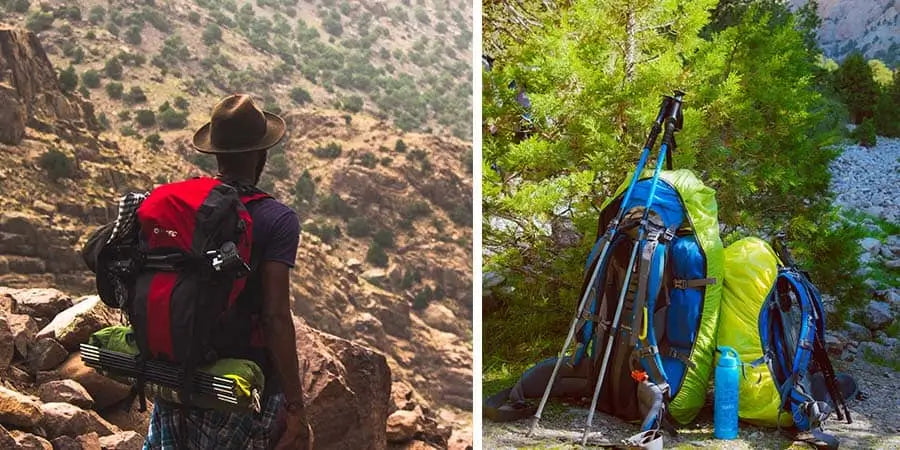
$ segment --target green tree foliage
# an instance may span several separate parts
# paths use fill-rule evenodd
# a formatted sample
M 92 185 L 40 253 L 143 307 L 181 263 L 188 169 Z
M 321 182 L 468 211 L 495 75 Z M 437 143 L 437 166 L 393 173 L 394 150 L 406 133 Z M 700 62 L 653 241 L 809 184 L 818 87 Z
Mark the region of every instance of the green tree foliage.
M 63 92 L 69 92 L 73 91 L 76 87 L 78 82 L 78 77 L 73 66 L 70 65 L 67 69 L 62 70 L 59 75 L 59 79 L 60 87 Z
M 149 135 L 144 139 L 146 145 L 150 148 L 154 150 L 159 150 L 163 147 L 164 143 L 161 137 L 158 133 L 153 133 Z
M 361 96 L 355 95 L 351 95 L 343 99 L 341 103 L 343 109 L 351 112 L 356 113 L 360 112 L 363 108 L 364 102 Z
M 296 182 L 294 189 L 295 197 L 298 205 L 305 204 L 311 202 L 315 199 L 315 193 L 316 187 L 315 182 L 308 170 L 304 170 L 303 172 Z
M 97 5 L 90 9 L 88 18 L 91 23 L 95 25 L 99 25 L 103 23 L 105 19 L 106 12 L 103 6 Z
M 5 6 L 7 9 L 17 13 L 23 13 L 27 12 L 30 7 L 30 0 L 9 0 L 5 2 Z
M 61 178 L 72 178 L 75 173 L 75 165 L 74 160 L 65 153 L 56 149 L 50 149 L 39 157 L 37 165 L 46 171 L 51 180 L 55 182 Z
M 106 61 L 104 68 L 104 72 L 106 76 L 114 80 L 121 80 L 123 72 L 123 67 L 118 58 L 116 57 L 112 57 Z
M 180 96 L 176 96 L 174 100 L 174 106 L 179 109 L 184 111 L 188 110 L 188 109 L 190 105 L 188 101 L 184 97 Z
M 352 216 L 354 212 L 352 207 L 342 198 L 337 193 L 332 193 L 327 196 L 320 199 L 319 202 L 319 207 L 323 213 L 347 219 Z
M 406 152 L 407 146 L 405 142 L 401 139 L 398 139 L 395 144 L 395 151 L 399 153 L 403 153 Z
M 854 52 L 847 56 L 834 75 L 835 90 L 849 109 L 851 120 L 858 125 L 866 118 L 873 117 L 874 107 L 878 99 L 878 86 L 873 76 L 872 70 L 860 52 Z
M 857 265 L 853 251 L 841 253 L 822 244 L 841 237 L 840 227 L 831 227 L 828 198 L 830 145 L 837 142 L 844 117 L 840 107 L 815 90 L 813 75 L 818 57 L 791 13 L 779 2 L 755 2 L 716 23 L 717 0 L 685 2 L 603 2 L 576 0 L 568 4 L 526 1 L 518 13 L 540 26 L 515 25 L 494 29 L 489 15 L 503 15 L 502 6 L 485 5 L 485 51 L 496 58 L 493 70 L 484 72 L 483 219 L 485 270 L 500 273 L 515 290 L 505 298 L 502 315 L 485 314 L 486 329 L 501 329 L 498 323 L 518 322 L 514 335 L 525 339 L 540 333 L 562 334 L 581 285 L 583 264 L 597 231 L 597 206 L 615 190 L 634 166 L 662 95 L 677 87 L 687 91 L 683 132 L 679 133 L 674 167 L 691 169 L 716 191 L 724 240 L 786 228 L 799 243 L 796 252 L 810 267 L 825 290 L 841 295 L 856 286 L 851 276 Z M 571 221 L 584 238 L 576 247 L 565 247 L 549 238 L 548 228 L 558 221 Z M 524 109 L 515 99 L 523 86 L 531 102 L 532 129 L 525 128 Z M 559 349 L 555 340 L 546 347 L 533 348 L 527 359 Z M 499 330 L 495 343 L 513 339 Z M 835 266 L 815 264 L 825 258 Z M 461 210 L 456 216 L 461 224 L 465 216 Z M 519 89 L 508 88 L 512 80 Z
M 900 70 L 895 70 L 893 74 L 892 83 L 884 88 L 879 96 L 875 109 L 874 122 L 877 133 L 883 136 L 894 137 L 900 136 Z
M 372 242 L 367 250 L 366 261 L 378 267 L 388 267 L 389 258 L 383 247 L 381 247 L 377 242 Z
M 893 82 L 893 72 L 881 61 L 877 59 L 872 59 L 867 61 L 868 64 L 872 72 L 873 79 L 880 87 L 884 88 L 890 86 Z
M 852 134 L 853 139 L 860 145 L 866 147 L 874 147 L 877 143 L 876 129 L 875 124 L 872 118 L 867 118 L 862 121 L 862 123 L 855 128 Z

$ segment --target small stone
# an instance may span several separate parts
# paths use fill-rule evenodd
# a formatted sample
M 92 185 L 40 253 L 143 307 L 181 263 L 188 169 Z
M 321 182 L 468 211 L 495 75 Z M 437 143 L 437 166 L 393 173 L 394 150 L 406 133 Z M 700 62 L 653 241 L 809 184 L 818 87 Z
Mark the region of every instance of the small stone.
M 26 371 L 14 365 L 8 366 L 6 377 L 11 381 L 18 384 L 31 384 L 33 381 L 33 377 Z
M 895 269 L 900 268 L 900 259 L 894 259 L 885 262 L 885 266 L 890 269 Z
M 143 446 L 144 440 L 141 435 L 134 431 L 124 431 L 107 436 L 100 437 L 100 445 L 103 450 L 141 450 Z
M 400 443 L 412 440 L 419 428 L 420 414 L 416 411 L 398 410 L 391 414 L 387 420 L 387 441 L 395 443 Z
M 53 450 L 52 444 L 44 438 L 18 430 L 14 430 L 10 433 L 20 450 Z
M 387 279 L 387 273 L 384 269 L 376 268 L 366 270 L 366 271 L 361 274 L 362 278 L 368 281 L 373 284 L 380 285 L 384 283 Z
M 32 208 L 37 211 L 45 214 L 46 215 L 52 215 L 55 211 L 56 207 L 40 200 L 35 200 L 32 204 Z
M 345 264 L 345 267 L 351 270 L 355 271 L 361 269 L 362 265 L 362 263 L 359 259 L 353 258 L 349 258 Z
M 853 322 L 849 321 L 845 321 L 844 324 L 845 329 L 848 331 L 850 337 L 858 342 L 870 339 L 871 337 L 871 333 L 868 328 Z
M 867 305 L 865 310 L 866 314 L 864 320 L 866 326 L 873 330 L 879 330 L 888 327 L 894 320 L 891 312 L 890 307 L 887 303 L 876 301 L 872 301 Z
M 89 409 L 93 407 L 93 399 L 84 387 L 72 380 L 59 380 L 46 383 L 40 386 L 38 393 L 41 400 L 46 403 L 53 402 L 62 402 L 69 403 L 84 409 Z
M 59 366 L 69 355 L 68 351 L 60 344 L 56 340 L 49 338 L 37 340 L 29 351 L 30 356 L 29 360 L 30 366 L 33 371 L 45 371 Z
M 859 240 L 859 245 L 865 250 L 874 256 L 878 254 L 881 247 L 881 243 L 878 239 L 870 237 Z

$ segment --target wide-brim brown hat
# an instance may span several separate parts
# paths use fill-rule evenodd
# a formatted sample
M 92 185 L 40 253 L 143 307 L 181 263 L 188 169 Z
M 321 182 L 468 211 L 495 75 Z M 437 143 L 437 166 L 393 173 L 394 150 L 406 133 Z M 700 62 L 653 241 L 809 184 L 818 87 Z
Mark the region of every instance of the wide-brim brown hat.
M 277 144 L 284 137 L 286 125 L 283 119 L 275 114 L 263 111 L 254 105 L 249 95 L 235 94 L 225 98 L 213 108 L 210 121 L 197 130 L 193 137 L 192 144 L 195 149 L 201 152 L 215 154 L 240 153 L 265 150 Z

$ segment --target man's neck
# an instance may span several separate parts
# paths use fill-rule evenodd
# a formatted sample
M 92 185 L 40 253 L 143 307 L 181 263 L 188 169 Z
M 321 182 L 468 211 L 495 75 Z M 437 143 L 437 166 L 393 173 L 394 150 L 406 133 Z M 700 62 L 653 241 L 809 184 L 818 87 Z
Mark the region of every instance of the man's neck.
M 244 175 L 239 175 L 224 173 L 219 172 L 215 178 L 220 180 L 242 185 L 255 186 L 256 182 L 252 176 Z

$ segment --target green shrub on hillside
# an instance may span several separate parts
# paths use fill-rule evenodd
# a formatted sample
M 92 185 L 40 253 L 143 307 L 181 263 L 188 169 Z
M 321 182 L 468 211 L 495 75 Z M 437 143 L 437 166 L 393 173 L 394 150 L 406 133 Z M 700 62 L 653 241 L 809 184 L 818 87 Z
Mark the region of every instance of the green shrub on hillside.
M 142 41 L 142 27 L 139 25 L 131 25 L 125 33 L 124 38 L 127 43 L 134 45 L 140 45 Z
M 293 87 L 290 93 L 291 98 L 295 103 L 299 105 L 303 105 L 312 101 L 311 96 L 308 91 L 307 91 L 301 87 Z
M 341 102 L 343 109 L 355 113 L 362 111 L 364 102 L 361 96 L 356 95 L 352 95 L 344 98 Z
M 377 267 L 387 267 L 389 262 L 389 258 L 387 254 L 383 248 L 379 245 L 373 241 L 370 245 L 367 251 L 366 257 L 366 261 L 372 264 Z
M 335 19 L 329 16 L 322 20 L 322 25 L 326 32 L 334 36 L 340 36 L 343 32 L 343 28 L 339 19 Z
M 359 163 L 363 166 L 371 169 L 376 167 L 378 163 L 378 158 L 371 152 L 365 152 L 361 157 Z
M 363 237 L 368 236 L 370 232 L 370 228 L 369 221 L 363 217 L 353 217 L 349 219 L 347 226 L 347 232 L 349 236 L 354 237 Z
M 342 147 L 339 143 L 333 142 L 323 146 L 319 146 L 315 148 L 311 151 L 316 157 L 333 159 L 339 157 L 342 152 Z
M 188 14 L 188 19 L 191 23 L 196 25 L 199 24 L 201 17 L 199 13 L 195 11 L 190 11 Z
M 304 225 L 303 230 L 318 237 L 323 242 L 327 244 L 332 244 L 343 235 L 342 234 L 339 225 L 331 225 L 327 223 L 319 224 L 315 223 Z
M 891 137 L 900 137 L 900 70 L 895 70 L 893 74 L 892 82 L 885 87 L 879 96 L 878 101 L 875 107 L 874 118 L 876 131 L 879 135 Z
M 60 89 L 64 92 L 69 92 L 73 91 L 76 87 L 78 82 L 78 78 L 74 66 L 70 65 L 67 69 L 60 71 L 59 75 L 59 79 Z
M 847 105 L 853 123 L 859 124 L 866 118 L 872 117 L 878 98 L 879 88 L 873 77 L 872 69 L 867 63 L 861 52 L 854 52 L 845 58 L 838 69 L 834 74 L 834 87 L 843 102 Z
M 315 198 L 316 185 L 308 170 L 304 170 L 300 177 L 298 179 L 294 187 L 294 192 L 297 204 L 299 205 L 312 202 Z
M 213 23 L 209 23 L 204 30 L 202 34 L 202 38 L 205 44 L 208 46 L 215 44 L 217 42 L 221 41 L 222 37 L 222 32 L 220 27 Z
M 30 0 L 7 0 L 5 3 L 5 7 L 9 10 L 18 13 L 23 13 L 27 12 L 30 7 Z
M 395 151 L 399 153 L 403 153 L 406 152 L 407 146 L 403 140 L 402 139 L 398 139 L 395 144 Z
M 337 193 L 332 193 L 327 196 L 320 198 L 318 203 L 321 211 L 326 214 L 343 218 L 343 219 L 347 219 L 352 216 L 354 212 L 352 207 L 342 198 Z
M 39 157 L 37 165 L 46 171 L 51 180 L 55 182 L 61 178 L 72 178 L 75 172 L 75 165 L 74 160 L 65 153 L 56 149 L 50 149 Z
M 184 110 L 186 111 L 189 107 L 189 102 L 184 97 L 180 96 L 176 96 L 174 100 L 174 106 L 179 109 Z
M 164 146 L 164 142 L 158 133 L 154 133 L 147 136 L 144 140 L 148 147 L 154 150 L 159 150 Z
M 105 9 L 101 5 L 96 5 L 89 10 L 88 20 L 94 25 L 98 25 L 104 22 L 106 13 Z
M 104 68 L 104 72 L 106 75 L 108 77 L 115 80 L 120 80 L 122 76 L 123 72 L 123 67 L 117 57 L 112 57 L 106 61 Z
M 107 93 L 110 97 L 114 99 L 118 99 L 122 98 L 124 88 L 122 83 L 113 81 L 106 84 L 105 89 Z
M 125 97 L 125 100 L 129 103 L 134 104 L 146 102 L 147 98 L 142 89 L 138 86 L 132 86 L 129 91 Z
M 156 117 L 155 113 L 151 110 L 147 109 L 141 109 L 136 111 L 135 119 L 138 125 L 144 128 L 147 128 L 156 125 Z
M 50 13 L 37 11 L 28 15 L 26 22 L 26 28 L 35 33 L 47 30 L 51 28 L 54 21 L 54 16 Z
M 100 87 L 101 82 L 99 73 L 95 70 L 89 69 L 82 74 L 81 78 L 84 85 L 89 88 L 96 88 Z
M 379 245 L 384 248 L 393 248 L 395 245 L 394 233 L 388 229 L 381 229 L 375 233 L 373 237 L 373 241 Z
M 187 125 L 187 119 L 188 113 L 185 111 L 178 111 L 173 108 L 166 102 L 159 110 L 158 118 L 161 126 L 166 129 L 184 129 Z

